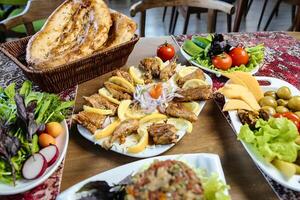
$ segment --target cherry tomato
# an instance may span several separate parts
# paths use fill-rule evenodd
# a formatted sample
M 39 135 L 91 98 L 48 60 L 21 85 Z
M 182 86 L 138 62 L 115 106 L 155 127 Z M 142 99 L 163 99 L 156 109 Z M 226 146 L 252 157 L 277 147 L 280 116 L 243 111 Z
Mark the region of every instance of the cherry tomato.
M 159 46 L 157 50 L 157 56 L 163 60 L 164 62 L 168 60 L 170 60 L 174 57 L 175 53 L 175 51 L 174 47 L 170 44 L 166 42 L 165 43 Z
M 239 66 L 243 64 L 246 65 L 249 61 L 249 57 L 247 52 L 241 47 L 236 47 L 230 51 L 229 54 L 231 56 L 232 60 L 232 65 L 235 66 Z
M 161 96 L 162 92 L 162 85 L 163 84 L 159 83 L 155 85 L 151 88 L 150 92 L 150 96 L 155 99 L 157 99 Z
M 232 65 L 232 60 L 230 56 L 226 53 L 222 53 L 222 54 L 215 56 L 212 58 L 212 63 L 216 68 L 224 70 L 228 70 Z

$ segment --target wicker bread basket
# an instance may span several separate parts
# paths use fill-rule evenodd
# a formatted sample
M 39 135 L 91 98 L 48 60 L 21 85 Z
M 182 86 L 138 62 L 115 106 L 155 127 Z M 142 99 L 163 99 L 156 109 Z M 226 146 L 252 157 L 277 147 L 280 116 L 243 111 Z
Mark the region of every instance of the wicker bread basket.
M 139 38 L 136 34 L 130 41 L 109 49 L 97 52 L 89 56 L 83 58 L 60 66 L 54 69 L 47 70 L 43 71 L 37 71 L 28 66 L 25 59 L 26 51 L 26 47 L 30 37 L 26 37 L 21 39 L 5 43 L 0 46 L 1 51 L 13 61 L 17 66 L 21 68 L 23 72 L 28 78 L 30 80 L 39 85 L 42 90 L 49 92 L 53 92 L 57 93 L 63 90 L 75 85 L 89 80 L 118 68 L 124 65 L 127 61 L 128 57 L 132 51 Z

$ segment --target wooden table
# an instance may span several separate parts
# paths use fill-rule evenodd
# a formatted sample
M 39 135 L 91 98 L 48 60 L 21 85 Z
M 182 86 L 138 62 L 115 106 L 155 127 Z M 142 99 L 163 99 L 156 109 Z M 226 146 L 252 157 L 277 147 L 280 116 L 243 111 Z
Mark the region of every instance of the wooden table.
M 192 133 L 186 135 L 180 142 L 163 155 L 173 154 L 192 153 L 204 152 L 217 154 L 220 156 L 225 175 L 227 182 L 231 187 L 230 193 L 233 199 L 264 199 L 277 199 L 275 194 L 251 159 L 244 149 L 239 141 L 237 141 L 236 136 L 213 101 L 212 100 L 207 102 L 199 117 L 199 121 L 195 125 Z M 82 180 L 99 173 L 124 164 L 137 160 L 138 159 L 128 157 L 112 152 L 105 150 L 84 139 L 77 131 L 75 127 L 70 132 L 71 136 L 66 159 L 62 182 L 62 191 Z M 143 38 L 139 41 L 129 59 L 127 65 L 137 64 L 143 58 L 147 56 L 154 56 L 158 45 L 166 41 L 175 44 L 171 37 L 160 37 L 158 38 Z M 87 96 L 96 93 L 110 74 L 105 75 L 79 85 L 76 103 L 76 111 L 80 110 L 84 102 L 81 96 Z

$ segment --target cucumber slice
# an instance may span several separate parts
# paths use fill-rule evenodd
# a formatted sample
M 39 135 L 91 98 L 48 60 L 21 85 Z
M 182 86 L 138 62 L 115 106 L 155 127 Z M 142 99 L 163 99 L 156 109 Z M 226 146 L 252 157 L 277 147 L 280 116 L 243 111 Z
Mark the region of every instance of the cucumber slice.
M 205 50 L 203 49 L 198 46 L 193 42 L 190 40 L 186 40 L 183 45 L 183 50 L 188 53 L 188 54 L 192 56 L 196 56 L 200 54 Z
M 192 39 L 193 42 L 200 47 L 204 49 L 208 46 L 207 45 L 211 43 L 209 40 L 203 37 L 195 36 L 193 36 Z

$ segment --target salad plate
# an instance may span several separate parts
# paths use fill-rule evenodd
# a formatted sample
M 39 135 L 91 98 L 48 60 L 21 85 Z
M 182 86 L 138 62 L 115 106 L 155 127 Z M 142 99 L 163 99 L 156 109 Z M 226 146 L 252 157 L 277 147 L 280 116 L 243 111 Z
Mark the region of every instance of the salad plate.
M 200 63 L 195 62 L 189 54 L 185 52 L 182 46 L 180 48 L 181 55 L 182 54 L 187 61 L 191 64 L 200 68 L 201 68 L 201 69 L 214 74 L 218 77 L 222 76 L 222 72 L 220 71 L 219 71 L 212 69 L 209 68 L 199 64 Z M 249 73 L 254 74 L 258 71 L 263 64 L 264 63 L 259 63 L 261 64 L 257 64 L 255 68 L 254 68 L 250 71 L 249 72 Z
M 58 149 L 59 153 L 59 154 L 56 161 L 51 166 L 47 168 L 43 175 L 36 179 L 32 180 L 27 180 L 23 179 L 16 181 L 16 186 L 0 183 L 0 195 L 9 195 L 21 193 L 29 190 L 41 184 L 49 178 L 57 169 L 60 165 L 64 158 L 66 153 L 69 139 L 69 134 L 68 127 L 65 119 L 61 123 L 61 124 L 64 130 L 64 132 L 54 139 L 56 139 L 56 145 Z
M 96 181 L 106 181 L 109 185 L 118 184 L 130 175 L 133 175 L 138 172 L 142 171 L 148 166 L 155 161 L 176 160 L 181 161 L 185 163 L 193 169 L 197 169 L 205 170 L 207 176 L 211 176 L 213 174 L 217 174 L 218 180 L 222 182 L 222 184 L 226 184 L 225 178 L 220 160 L 218 155 L 214 154 L 204 153 L 199 153 L 195 154 L 180 154 L 176 155 L 160 156 L 152 158 L 145 159 L 134 162 L 112 169 L 89 178 L 71 187 L 60 194 L 57 198 L 59 200 L 72 200 L 80 198 L 78 192 L 85 184 Z M 228 190 L 227 188 L 223 190 L 225 194 L 228 195 Z
M 111 148 L 110 150 L 127 156 L 139 158 L 143 158 L 156 156 L 161 154 L 167 151 L 175 145 L 177 145 L 175 143 L 171 144 L 159 145 L 148 145 L 144 151 L 137 153 L 130 153 L 126 151 L 126 147 L 123 145 L 117 144 L 115 143 Z M 99 140 L 95 139 L 95 138 L 88 129 L 79 124 L 78 123 L 77 128 L 80 134 L 86 139 L 92 142 L 97 145 L 101 145 L 104 141 L 105 142 L 106 138 L 104 138 Z M 177 134 L 179 136 L 178 141 L 179 141 L 183 138 L 187 131 L 183 130 L 179 130 L 178 129 Z M 203 108 L 204 108 L 206 101 L 199 101 L 199 108 L 200 108 L 197 114 L 198 116 Z M 208 85 L 212 85 L 213 83 L 211 77 L 204 73 L 206 81 Z M 190 134 L 192 133 L 188 133 L 186 134 Z
M 242 143 L 244 147 L 250 156 L 259 168 L 266 174 L 275 181 L 288 188 L 296 191 L 300 191 L 300 175 L 294 175 L 290 178 L 289 179 L 282 174 L 274 165 L 269 162 L 266 161 L 260 154 L 260 153 L 255 150 L 252 145 L 241 140 Z M 263 92 L 270 91 L 275 91 L 279 88 L 283 86 L 287 86 L 290 90 L 293 96 L 294 95 L 300 95 L 300 91 L 295 87 L 287 82 L 276 78 L 268 77 L 263 77 L 256 76 L 255 78 L 259 81 L 265 81 L 269 83 L 271 85 L 262 85 L 260 86 L 263 91 Z M 237 111 L 228 111 L 234 129 L 237 136 L 240 132 L 241 128 L 243 125 L 240 120 L 238 116 Z

